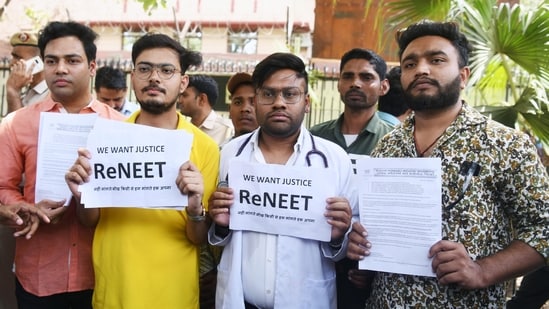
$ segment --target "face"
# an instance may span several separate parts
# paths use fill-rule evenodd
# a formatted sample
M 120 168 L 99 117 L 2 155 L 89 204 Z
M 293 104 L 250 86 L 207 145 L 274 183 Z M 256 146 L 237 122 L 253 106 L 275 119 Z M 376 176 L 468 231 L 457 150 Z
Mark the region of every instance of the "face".
M 257 128 L 258 126 L 255 113 L 254 100 L 255 92 L 252 85 L 244 84 L 237 87 L 233 94 L 231 96 L 231 103 L 229 107 L 229 112 L 235 131 L 236 136 L 251 132 Z
M 295 71 L 288 69 L 284 69 L 276 72 L 268 79 L 264 82 L 261 88 L 273 90 L 278 93 L 272 104 L 262 104 L 261 100 L 257 94 L 254 99 L 256 110 L 256 114 L 257 120 L 262 129 L 262 133 L 275 137 L 282 138 L 290 137 L 298 134 L 304 118 L 305 113 L 309 112 L 310 105 L 309 96 L 303 93 L 305 88 L 305 79 L 297 77 Z M 302 93 L 300 99 L 297 103 L 291 104 L 285 103 L 280 94 L 280 90 L 290 87 L 298 87 Z
M 95 75 L 96 65 L 95 60 L 89 63 L 82 43 L 77 37 L 71 36 L 59 38 L 52 40 L 45 46 L 44 53 L 44 73 L 46 81 L 52 97 L 55 101 L 63 103 L 70 103 L 82 98 L 90 95 L 90 86 L 91 78 Z
M 137 68 L 140 64 L 147 65 L 167 65 L 175 67 L 177 71 L 169 78 L 165 79 L 160 76 L 158 72 L 158 66 L 152 69 L 149 76 L 144 78 L 133 71 L 131 77 L 133 89 L 135 89 L 136 99 L 139 103 L 143 112 L 147 112 L 153 114 L 161 114 L 170 110 L 174 109 L 179 96 L 184 90 L 188 84 L 188 75 L 181 75 L 181 69 L 177 52 L 169 48 L 152 48 L 143 51 L 137 57 L 134 64 Z
M 469 67 L 459 68 L 458 62 L 459 58 L 458 52 L 448 39 L 437 36 L 425 36 L 416 39 L 411 42 L 403 52 L 401 59 L 401 71 L 402 69 L 401 81 L 405 94 L 407 102 L 412 110 L 418 111 L 425 110 L 435 110 L 442 109 L 455 104 L 459 101 L 460 92 L 464 88 L 469 75 Z
M 200 106 L 201 97 L 195 87 L 190 86 L 186 88 L 179 98 L 179 107 L 182 114 L 192 118 L 197 112 Z
M 20 45 L 16 45 L 18 46 L 14 46 L 11 53 L 12 57 L 10 64 L 11 65 L 13 65 L 16 61 L 21 60 L 27 60 L 40 55 L 40 51 L 38 47 L 32 46 Z
M 374 67 L 368 60 L 362 59 L 351 59 L 343 66 L 338 83 L 338 89 L 340 96 L 346 107 L 354 110 L 358 110 L 374 108 L 380 96 L 384 95 L 389 89 L 387 79 L 381 80 Z
M 99 101 L 102 102 L 119 111 L 121 111 L 125 101 L 126 91 L 125 89 L 114 89 L 110 88 L 100 87 L 98 91 L 96 91 L 96 96 Z

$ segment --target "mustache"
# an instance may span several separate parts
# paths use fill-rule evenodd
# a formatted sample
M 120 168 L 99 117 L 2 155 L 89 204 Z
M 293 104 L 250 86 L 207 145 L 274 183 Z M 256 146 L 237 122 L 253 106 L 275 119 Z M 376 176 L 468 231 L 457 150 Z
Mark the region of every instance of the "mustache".
M 351 90 L 350 90 L 345 93 L 345 97 L 353 95 L 364 97 L 365 97 L 364 93 L 358 90 L 353 90 L 355 89 Z
M 150 90 L 154 90 L 165 94 L 166 92 L 166 90 L 157 86 L 153 85 L 148 85 L 150 86 L 147 86 L 143 88 L 142 87 L 142 92 L 145 92 Z
M 274 110 L 276 111 L 271 112 L 266 115 L 268 119 L 269 118 L 273 116 L 284 116 L 289 118 L 289 114 L 283 111 L 279 110 Z
M 434 79 L 433 79 L 426 77 L 421 77 L 416 79 L 408 86 L 407 90 L 410 90 L 414 87 L 418 85 L 416 84 L 423 83 L 427 83 L 440 87 L 440 84 Z

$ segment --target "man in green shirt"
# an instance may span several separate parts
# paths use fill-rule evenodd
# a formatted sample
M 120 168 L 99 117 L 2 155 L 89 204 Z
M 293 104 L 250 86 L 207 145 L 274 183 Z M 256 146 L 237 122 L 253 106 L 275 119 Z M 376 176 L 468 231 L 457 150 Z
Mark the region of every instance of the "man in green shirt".
M 350 154 L 368 155 L 373 150 L 378 140 L 393 129 L 391 125 L 381 120 L 376 113 L 378 98 L 386 94 L 389 89 L 389 84 L 386 78 L 387 66 L 384 60 L 371 50 L 356 48 L 344 53 L 340 65 L 340 77 L 338 83 L 338 91 L 345 106 L 344 111 L 339 118 L 316 125 L 310 129 L 312 133 L 332 141 L 344 148 Z
M 316 125 L 310 129 L 312 134 L 325 138 L 339 145 L 349 153 L 354 166 L 356 157 L 369 155 L 381 138 L 393 129 L 392 125 L 380 119 L 376 112 L 379 97 L 385 95 L 389 89 L 389 84 L 386 78 L 387 66 L 385 61 L 373 51 L 365 49 L 355 48 L 343 54 L 340 64 L 340 77 L 338 83 L 338 91 L 345 106 L 344 111 L 339 118 Z M 357 263 L 346 258 L 336 264 L 337 270 L 337 280 L 338 308 L 364 308 L 365 300 L 369 294 L 369 284 L 370 278 L 366 278 L 366 273 L 358 271 Z M 348 278 L 352 277 L 352 283 Z

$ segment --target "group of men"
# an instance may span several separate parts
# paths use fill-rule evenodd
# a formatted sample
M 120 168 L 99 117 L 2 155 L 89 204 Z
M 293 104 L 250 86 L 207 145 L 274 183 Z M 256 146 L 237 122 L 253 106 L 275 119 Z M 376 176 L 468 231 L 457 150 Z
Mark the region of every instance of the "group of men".
M 125 116 L 92 97 L 89 82 L 97 72 L 95 34 L 89 27 L 73 22 L 50 22 L 37 38 L 50 97 L 9 114 L 0 125 L 0 222 L 16 228 L 15 289 L 19 308 L 93 308 L 198 308 L 203 300 L 199 293 L 199 256 L 206 243 L 223 248 L 215 276 L 215 308 L 354 308 L 445 307 L 498 308 L 505 306 L 505 282 L 547 265 L 549 255 L 548 176 L 527 136 L 487 119 L 464 102 L 460 96 L 469 76 L 468 58 L 471 50 L 467 39 L 454 23 L 420 22 L 399 33 L 400 80 L 405 100 L 413 113 L 395 127 L 380 118 L 376 110 L 377 101 L 390 90 L 385 61 L 371 50 L 353 49 L 342 56 L 338 89 L 345 108 L 340 118 L 307 129 L 302 121 L 311 108 L 307 68 L 300 58 L 290 53 L 273 53 L 258 63 L 252 75 L 241 73 L 234 75 L 226 85 L 231 95 L 230 116 L 233 126 L 216 121 L 211 108 L 218 95 L 209 78 L 187 76 L 186 69 L 201 62 L 200 54 L 187 50 L 165 34 L 147 34 L 133 45 L 131 83 L 140 109 L 132 113 L 125 121 L 151 127 L 185 131 L 193 136 L 189 160 L 181 165 L 174 183 L 188 201 L 183 210 L 128 208 L 84 208 L 78 188 L 92 177 L 91 152 L 80 148 L 64 178 L 73 195 L 71 202 L 46 200 L 35 201 L 36 163 L 40 112 L 95 113 L 104 118 L 124 121 Z M 432 259 L 433 278 L 357 269 L 356 260 L 366 261 L 376 244 L 368 241 L 367 227 L 358 222 L 358 181 L 353 172 L 353 162 L 368 157 L 436 157 L 442 160 L 442 238 L 424 254 Z M 236 215 L 238 187 L 228 182 L 234 164 L 259 168 L 276 165 L 281 174 L 302 169 L 329 169 L 332 196 L 308 206 L 324 217 L 327 240 L 254 230 L 229 228 Z M 463 164 L 472 161 L 481 167 L 469 186 L 464 186 Z M 176 110 L 179 101 L 182 111 L 189 110 L 190 123 Z

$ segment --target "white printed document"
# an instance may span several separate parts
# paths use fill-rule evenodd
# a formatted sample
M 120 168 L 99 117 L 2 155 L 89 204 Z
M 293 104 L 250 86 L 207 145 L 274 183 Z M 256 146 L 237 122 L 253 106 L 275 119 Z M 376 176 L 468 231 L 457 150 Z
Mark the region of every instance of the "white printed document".
M 336 192 L 332 183 L 335 172 L 329 168 L 287 166 L 271 164 L 260 164 L 244 162 L 240 160 L 232 160 L 229 167 L 229 185 L 234 191 L 234 203 L 231 207 L 230 224 L 230 229 L 237 230 L 248 230 L 272 234 L 291 236 L 329 242 L 331 238 L 331 226 L 324 215 L 327 206 L 326 199 L 335 196 Z
M 359 187 L 359 202 L 360 222 L 366 229 L 368 233 L 368 239 L 372 245 L 370 250 L 371 254 L 359 262 L 359 269 L 364 269 L 394 273 L 434 277 L 428 252 L 431 246 L 441 239 L 441 162 L 439 158 L 370 158 L 357 160 L 357 173 L 360 180 Z
M 99 118 L 94 127 L 90 132 L 86 148 L 92 153 L 90 161 L 92 172 L 89 182 L 79 187 L 81 194 L 81 201 L 86 208 L 103 207 L 180 208 L 187 206 L 187 196 L 181 193 L 175 182 L 181 165 L 190 159 L 193 135 L 183 130 L 170 130 Z
M 66 199 L 67 206 L 72 195 L 65 181 L 65 174 L 74 163 L 77 157 L 77 149 L 81 147 L 85 147 L 88 134 L 92 127 L 98 117 L 96 113 L 84 114 L 72 114 L 64 113 L 42 112 L 40 115 L 40 122 L 38 144 L 37 164 L 35 194 L 35 202 L 37 203 L 44 199 L 49 199 L 55 201 Z

